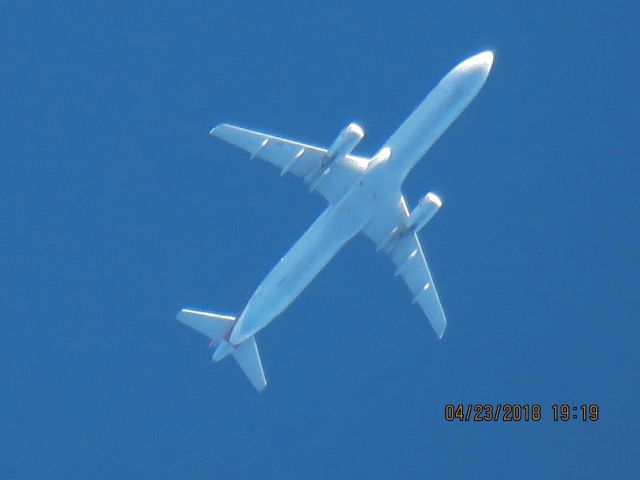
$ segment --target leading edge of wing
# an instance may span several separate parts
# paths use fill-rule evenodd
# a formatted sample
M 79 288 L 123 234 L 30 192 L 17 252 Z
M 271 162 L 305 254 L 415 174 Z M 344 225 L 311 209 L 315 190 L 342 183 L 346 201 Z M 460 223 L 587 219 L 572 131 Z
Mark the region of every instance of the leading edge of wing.
M 245 128 L 226 123 L 222 123 L 215 126 L 209 131 L 209 135 L 217 137 L 226 142 L 250 152 L 252 156 L 259 156 L 260 150 L 265 140 L 297 147 L 321 156 L 327 153 L 327 149 L 278 136 Z M 370 160 L 368 158 L 351 154 L 346 155 L 346 159 L 361 171 L 366 171 Z M 249 144 L 246 140 L 252 137 L 255 139 Z M 251 151 L 249 147 L 253 147 Z
M 308 151 L 320 154 L 324 154 L 327 150 L 315 146 L 273 135 L 241 127 L 225 123 L 214 126 L 209 132 L 209 135 L 214 136 L 220 139 L 245 150 L 252 154 L 252 156 L 259 154 L 259 149 L 265 146 L 264 140 L 286 144 L 295 147 L 304 148 Z

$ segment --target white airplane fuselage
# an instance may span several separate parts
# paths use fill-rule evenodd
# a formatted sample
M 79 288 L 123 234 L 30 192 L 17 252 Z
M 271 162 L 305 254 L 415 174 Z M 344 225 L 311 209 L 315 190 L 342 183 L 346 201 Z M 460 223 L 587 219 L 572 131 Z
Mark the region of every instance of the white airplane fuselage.
M 264 279 L 250 299 L 232 329 L 228 340 L 231 345 L 238 345 L 262 329 L 287 308 L 345 244 L 366 226 L 376 214 L 378 207 L 389 203 L 409 172 L 477 94 L 487 77 L 493 62 L 493 53 L 483 52 L 464 61 L 448 73 L 388 140 L 373 158 L 366 171 L 338 202 L 330 205 L 315 221 Z

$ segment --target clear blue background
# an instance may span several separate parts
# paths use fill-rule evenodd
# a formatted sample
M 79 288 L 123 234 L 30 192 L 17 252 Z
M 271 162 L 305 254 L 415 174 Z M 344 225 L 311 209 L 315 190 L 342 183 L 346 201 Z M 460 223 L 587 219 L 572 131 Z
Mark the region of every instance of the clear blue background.
M 3 317 L 0 329 L 0 476 L 4 478 L 268 478 L 638 478 L 640 444 L 638 356 L 640 264 L 638 251 L 639 10 L 636 2 L 358 2 L 157 2 L 135 7 L 126 2 L 3 3 L 0 24 L 0 219 L 0 295 Z M 212 367 L 205 339 L 173 320 L 183 304 L 238 313 L 261 279 L 325 206 L 296 180 L 206 135 L 209 128 L 223 120 L 326 146 L 349 121 L 359 121 L 369 134 L 357 152 L 371 155 L 447 71 L 464 58 L 485 49 L 496 51 L 495 65 L 483 92 L 408 177 L 404 187 L 411 204 L 430 189 L 442 195 L 446 207 L 421 234 L 450 322 L 444 340 L 438 341 L 389 263 L 364 237 L 353 240 L 288 310 L 258 336 L 270 386 L 259 396 L 230 359 Z M 540 423 L 446 423 L 442 417 L 446 402 L 541 403 L 544 417 Z M 599 403 L 602 417 L 597 423 L 553 423 L 551 404 Z

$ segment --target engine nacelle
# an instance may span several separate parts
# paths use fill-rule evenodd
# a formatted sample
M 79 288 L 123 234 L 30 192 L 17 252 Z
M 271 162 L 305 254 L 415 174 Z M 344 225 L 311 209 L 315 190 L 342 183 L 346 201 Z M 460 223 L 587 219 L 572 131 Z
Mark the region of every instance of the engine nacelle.
M 405 225 L 408 230 L 416 232 L 423 228 L 435 215 L 442 206 L 442 202 L 440 198 L 433 193 L 429 192 L 422 198 L 406 220 Z
M 364 130 L 359 125 L 352 123 L 345 128 L 344 128 L 328 150 L 324 160 L 322 161 L 323 166 L 327 166 L 335 161 L 340 159 L 352 152 L 355 147 L 361 142 L 365 135 Z

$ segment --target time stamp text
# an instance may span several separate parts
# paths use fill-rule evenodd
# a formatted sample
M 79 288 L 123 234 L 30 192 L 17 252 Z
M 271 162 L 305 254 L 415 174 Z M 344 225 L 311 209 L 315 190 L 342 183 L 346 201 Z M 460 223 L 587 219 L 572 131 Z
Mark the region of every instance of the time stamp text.
M 555 422 L 582 422 L 586 423 L 597 422 L 600 418 L 600 408 L 598 404 L 554 404 L 549 407 L 544 407 L 539 404 L 461 404 L 446 404 L 444 408 L 444 420 L 450 422 L 537 422 L 549 418 Z

